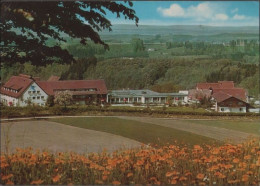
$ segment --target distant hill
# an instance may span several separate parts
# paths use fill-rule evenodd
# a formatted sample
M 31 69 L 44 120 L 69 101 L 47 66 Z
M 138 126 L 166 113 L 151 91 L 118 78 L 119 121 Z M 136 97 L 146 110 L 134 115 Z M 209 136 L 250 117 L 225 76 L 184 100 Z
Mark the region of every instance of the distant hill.
M 152 25 L 139 25 L 137 28 L 135 25 L 125 24 L 116 24 L 112 26 L 112 33 L 107 30 L 100 32 L 101 35 L 112 35 L 123 34 L 130 35 L 134 34 L 143 35 L 154 35 L 158 34 L 163 35 L 170 35 L 168 34 L 177 35 L 191 35 L 195 36 L 206 35 L 213 35 L 226 33 L 233 34 L 237 33 L 242 34 L 240 33 L 249 34 L 259 34 L 259 27 L 255 26 L 226 27 L 216 26 L 193 25 L 172 25 L 168 26 Z

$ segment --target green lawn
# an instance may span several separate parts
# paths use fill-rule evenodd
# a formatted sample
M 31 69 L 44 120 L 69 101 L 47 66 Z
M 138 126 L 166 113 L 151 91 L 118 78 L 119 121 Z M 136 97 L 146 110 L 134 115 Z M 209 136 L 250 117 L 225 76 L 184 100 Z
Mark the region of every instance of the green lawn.
M 222 128 L 230 129 L 234 130 L 239 131 L 250 133 L 260 135 L 260 122 L 257 120 L 252 121 L 248 121 L 232 120 L 233 121 L 225 120 L 188 120 L 189 122 L 194 123 L 210 126 L 212 126 Z
M 127 120 L 111 117 L 88 117 L 86 118 L 61 118 L 49 119 L 52 121 L 69 125 L 77 127 L 99 131 L 101 131 L 118 135 L 132 139 L 147 144 L 149 143 L 154 144 L 159 144 L 173 143 L 175 139 L 179 142 L 183 143 L 190 145 L 208 143 L 214 143 L 215 141 L 213 139 L 198 135 L 187 132 L 165 127 L 151 124 L 148 124 L 136 121 Z

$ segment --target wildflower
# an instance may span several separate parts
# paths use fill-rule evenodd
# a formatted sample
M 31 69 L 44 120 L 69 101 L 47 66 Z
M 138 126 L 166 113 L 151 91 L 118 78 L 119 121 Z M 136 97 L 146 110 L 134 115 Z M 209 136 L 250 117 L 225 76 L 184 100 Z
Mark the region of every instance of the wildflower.
M 172 179 L 170 183 L 170 184 L 174 185 L 178 183 L 177 182 L 175 179 Z
M 242 177 L 242 181 L 245 182 L 247 182 L 249 177 L 248 175 L 243 175 Z
M 181 181 L 183 181 L 187 180 L 187 178 L 183 176 L 182 177 L 181 176 L 179 180 Z
M 56 176 L 52 178 L 52 181 L 55 183 L 59 181 L 61 177 L 60 175 L 56 175 Z
M 9 181 L 5 184 L 8 185 L 14 185 L 14 183 L 12 181 L 8 180 Z
M 238 163 L 239 161 L 238 157 L 237 159 L 236 157 L 234 160 L 233 158 L 233 163 Z
M 200 173 L 195 177 L 198 179 L 202 180 L 204 178 L 204 174 Z
M 104 184 L 104 182 L 100 180 L 95 180 L 95 183 L 98 184 Z
M 133 176 L 133 173 L 129 173 L 128 172 L 127 177 L 129 177 Z
M 246 160 L 247 160 L 251 159 L 251 155 L 248 155 L 243 158 Z
M 2 176 L 2 180 L 7 180 L 13 177 L 13 174 L 8 174 L 10 175 Z
M 103 175 L 102 178 L 102 180 L 106 181 L 108 177 L 107 175 Z
M 113 181 L 112 184 L 115 185 L 120 185 L 122 183 L 118 181 Z
M 38 180 L 33 181 L 29 184 L 33 184 L 38 185 L 43 183 L 43 180 L 40 179 Z

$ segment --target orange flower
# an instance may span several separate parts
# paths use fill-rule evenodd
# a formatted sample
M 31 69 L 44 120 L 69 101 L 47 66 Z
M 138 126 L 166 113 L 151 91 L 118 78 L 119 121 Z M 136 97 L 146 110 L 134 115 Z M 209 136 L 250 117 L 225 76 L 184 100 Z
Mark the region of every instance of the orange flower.
M 249 177 L 248 175 L 243 175 L 242 177 L 242 181 L 245 182 L 247 182 Z
M 102 176 L 102 180 L 106 181 L 108 176 L 107 175 L 103 175 L 105 176 Z
M 39 180 L 32 181 L 30 184 L 38 185 L 43 183 L 43 180 L 39 179 Z
M 8 174 L 10 175 L 2 176 L 2 180 L 7 180 L 11 178 L 12 176 L 13 178 L 13 174 Z
M 95 180 L 95 183 L 98 184 L 104 184 L 104 182 L 100 180 Z
M 172 179 L 170 183 L 171 184 L 175 185 L 176 183 L 177 185 L 177 181 L 174 179 Z
M 115 185 L 120 185 L 122 183 L 118 181 L 113 181 L 112 184 Z
M 59 181 L 61 177 L 60 175 L 56 175 L 56 176 L 52 178 L 52 181 L 55 183 Z
M 166 175 L 166 177 L 170 177 L 174 175 L 174 173 L 172 172 L 167 172 Z
M 251 155 L 248 155 L 243 158 L 246 160 L 247 160 L 251 159 Z
M 233 159 L 233 163 L 238 163 L 240 160 L 238 158 L 234 158 L 236 159 Z
M 14 183 L 12 181 L 8 180 L 9 181 L 5 184 L 8 185 L 14 185 Z
M 134 173 L 128 173 L 127 176 L 128 178 L 134 175 L 132 174 Z
M 204 174 L 200 173 L 195 177 L 198 179 L 202 180 L 204 178 Z
M 187 178 L 183 176 L 182 177 L 181 176 L 179 180 L 181 181 L 183 181 L 187 180 Z

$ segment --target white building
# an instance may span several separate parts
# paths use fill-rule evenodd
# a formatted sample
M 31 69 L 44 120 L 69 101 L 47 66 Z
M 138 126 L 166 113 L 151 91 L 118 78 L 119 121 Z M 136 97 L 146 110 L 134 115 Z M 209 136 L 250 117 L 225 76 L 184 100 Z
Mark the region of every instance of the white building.
M 169 104 L 169 99 L 174 104 L 185 104 L 187 100 L 188 92 L 174 93 L 160 93 L 153 91 L 145 89 L 146 90 L 113 90 L 108 93 L 107 98 L 107 102 L 113 104 L 131 104 L 135 103 L 144 104 Z
M 20 74 L 19 76 L 12 76 L 1 88 L 1 103 L 8 106 L 25 106 L 29 104 L 39 105 L 40 106 L 44 106 L 48 97 L 48 96 L 44 90 L 37 84 L 36 79 L 35 77 L 35 79 L 30 76 Z

